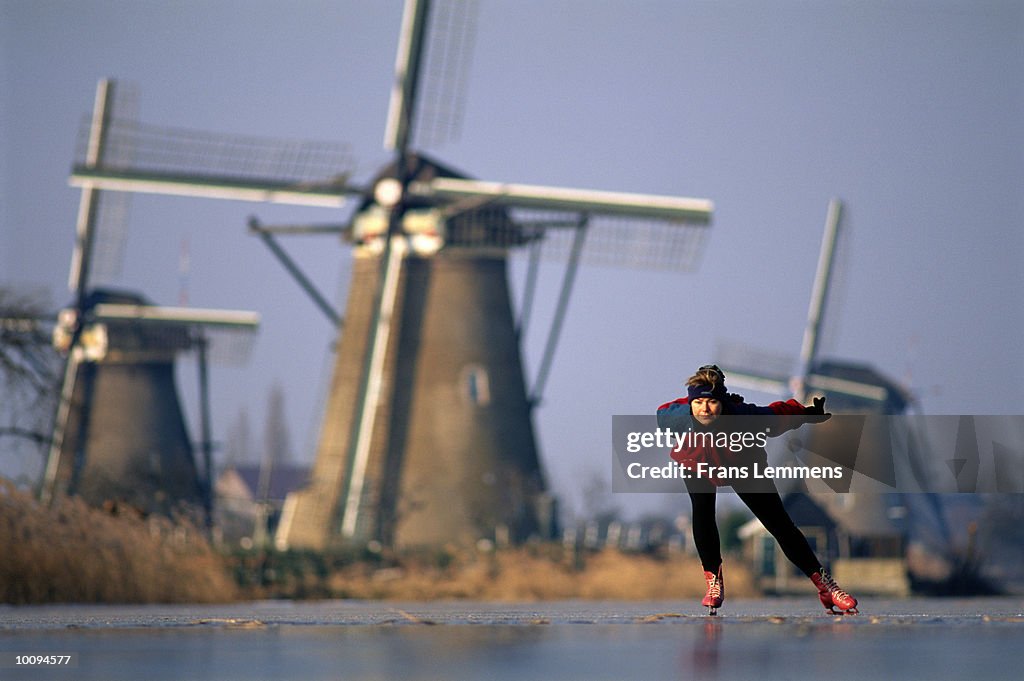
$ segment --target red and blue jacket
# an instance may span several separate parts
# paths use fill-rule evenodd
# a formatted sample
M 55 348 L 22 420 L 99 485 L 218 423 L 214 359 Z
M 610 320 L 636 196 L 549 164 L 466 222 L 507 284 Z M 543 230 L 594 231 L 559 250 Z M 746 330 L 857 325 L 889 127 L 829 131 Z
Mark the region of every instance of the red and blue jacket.
M 657 410 L 658 428 L 667 428 L 677 433 L 714 431 L 719 432 L 766 432 L 768 437 L 776 437 L 803 425 L 807 420 L 799 417 L 810 413 L 808 408 L 793 399 L 773 402 L 766 406 L 747 403 L 739 394 L 730 394 L 723 404 L 722 416 L 744 416 L 765 417 L 761 419 L 729 419 L 717 421 L 706 428 L 692 417 L 688 397 L 682 397 L 661 405 Z M 701 462 L 714 467 L 745 466 L 755 463 L 764 466 L 767 461 L 767 451 L 761 446 L 745 447 L 738 451 L 727 446 L 708 445 L 701 442 L 694 444 L 685 439 L 670 452 L 670 457 L 684 468 L 692 470 Z M 716 485 L 730 484 L 717 476 L 712 475 L 708 479 Z

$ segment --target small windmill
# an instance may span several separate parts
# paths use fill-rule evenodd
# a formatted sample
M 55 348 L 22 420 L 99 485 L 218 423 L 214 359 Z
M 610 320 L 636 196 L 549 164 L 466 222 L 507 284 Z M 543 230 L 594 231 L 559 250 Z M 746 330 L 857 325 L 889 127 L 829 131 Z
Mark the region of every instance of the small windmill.
M 774 356 L 745 349 L 719 350 L 717 360 L 725 373 L 729 387 L 753 390 L 783 397 L 791 395 L 804 404 L 814 395 L 826 395 L 829 410 L 843 416 L 786 438 L 788 446 L 780 455 L 827 465 L 839 464 L 849 468 L 843 479 L 821 481 L 821 485 L 810 485 L 804 480 L 780 481 L 779 487 L 783 494 L 805 495 L 827 513 L 834 523 L 858 534 L 862 545 L 875 540 L 884 552 L 902 537 L 894 519 L 906 511 L 892 495 L 877 492 L 879 485 L 896 485 L 888 431 L 882 430 L 882 438 L 867 419 L 905 412 L 911 401 L 907 391 L 869 365 L 837 359 L 821 360 L 819 347 L 830 297 L 844 207 L 838 198 L 828 203 L 825 226 L 799 356 L 795 363 L 790 356 Z M 850 539 L 841 539 L 833 530 L 821 535 L 816 550 L 829 559 L 850 558 Z M 776 590 L 788 589 L 791 571 L 770 569 L 770 582 Z M 774 565 L 786 565 L 781 549 L 775 549 Z M 756 554 L 766 550 L 757 544 Z
M 353 274 L 343 328 L 310 486 L 287 499 L 277 539 L 278 546 L 322 548 L 342 543 L 405 546 L 474 542 L 483 537 L 521 539 L 544 531 L 544 506 L 549 502 L 533 432 L 532 410 L 540 400 L 577 266 L 584 254 L 607 262 L 685 268 L 696 261 L 704 228 L 710 221 L 712 204 L 707 200 L 478 181 L 413 149 L 412 133 L 416 119 L 431 1 L 407 0 L 404 13 L 385 139 L 393 160 L 366 186 L 351 184 L 345 167 L 334 167 L 316 180 L 287 173 L 239 176 L 233 159 L 224 159 L 223 169 L 184 169 L 160 160 L 159 147 L 199 144 L 164 131 L 148 138 L 150 164 L 138 163 L 116 168 L 88 162 L 76 164 L 71 182 L 86 187 L 317 205 L 342 205 L 350 197 L 357 203 L 350 221 L 339 230 L 353 246 Z M 528 391 L 518 344 L 533 294 L 540 247 L 567 252 L 568 266 L 537 379 Z M 510 252 L 529 248 L 531 256 L 522 316 L 516 320 L 510 298 L 507 267 Z
M 208 519 L 211 512 L 211 439 L 209 429 L 207 350 L 210 337 L 227 330 L 250 335 L 258 323 L 258 315 L 248 312 L 156 307 L 137 294 L 93 287 L 90 280 L 101 198 L 100 189 L 86 186 L 82 192 L 69 282 L 73 303 L 58 314 L 53 334 L 55 345 L 66 358 L 50 449 L 41 486 L 41 496 L 45 501 L 62 494 L 77 494 L 91 503 L 122 502 L 147 512 L 169 513 L 185 505 L 204 510 Z M 175 380 L 174 359 L 179 352 L 198 351 L 203 464 L 201 475 L 185 425 Z M 102 80 L 98 88 L 86 153 L 87 162 L 102 166 L 109 151 L 108 134 L 113 117 L 114 83 Z

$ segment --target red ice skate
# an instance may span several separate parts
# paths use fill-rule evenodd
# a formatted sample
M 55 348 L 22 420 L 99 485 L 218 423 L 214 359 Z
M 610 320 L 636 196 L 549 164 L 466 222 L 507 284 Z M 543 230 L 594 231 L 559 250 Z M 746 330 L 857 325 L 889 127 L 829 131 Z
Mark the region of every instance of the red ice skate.
M 857 606 L 859 601 L 840 588 L 827 570 L 823 568 L 809 577 L 817 588 L 820 601 L 827 611 L 833 614 L 858 614 Z
M 704 574 L 707 585 L 707 591 L 702 601 L 702 605 L 708 608 L 708 614 L 713 615 L 717 614 L 717 610 L 723 603 L 725 594 L 724 583 L 722 575 L 722 566 L 720 565 L 716 573 L 705 571 Z

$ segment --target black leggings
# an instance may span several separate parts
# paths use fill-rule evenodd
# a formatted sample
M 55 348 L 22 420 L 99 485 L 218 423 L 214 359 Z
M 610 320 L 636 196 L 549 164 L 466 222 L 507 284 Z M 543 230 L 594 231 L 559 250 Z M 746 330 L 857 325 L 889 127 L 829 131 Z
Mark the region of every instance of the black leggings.
M 802 532 L 796 527 L 783 505 L 780 495 L 772 484 L 770 489 L 746 490 L 735 490 L 741 500 L 777 541 L 783 552 L 789 560 L 808 576 L 821 569 L 821 565 Z M 716 518 L 716 488 L 709 482 L 702 480 L 687 480 L 688 491 L 692 506 L 692 531 L 697 552 L 705 571 L 716 573 L 722 562 L 720 539 Z

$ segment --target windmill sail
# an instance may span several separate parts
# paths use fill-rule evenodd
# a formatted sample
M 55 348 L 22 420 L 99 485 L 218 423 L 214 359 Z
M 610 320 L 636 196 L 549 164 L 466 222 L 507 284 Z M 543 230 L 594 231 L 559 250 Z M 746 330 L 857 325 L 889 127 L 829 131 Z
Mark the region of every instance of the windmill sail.
M 64 328 L 68 329 L 65 351 L 66 358 L 54 422 L 53 436 L 41 486 L 41 497 L 46 501 L 56 493 L 66 491 L 70 478 L 71 463 L 64 453 L 67 449 L 66 439 L 74 439 L 74 433 L 82 419 L 75 412 L 74 404 L 81 404 L 87 388 L 79 383 L 82 372 L 81 362 L 84 352 L 81 319 L 90 283 L 90 271 L 101 193 L 96 187 L 87 187 L 82 190 L 76 224 L 76 236 L 69 274 L 68 287 L 74 298 L 72 309 L 63 314 Z M 103 163 L 108 139 L 107 131 L 114 114 L 115 88 L 113 81 L 102 80 L 98 85 L 85 148 L 85 162 L 94 166 Z

